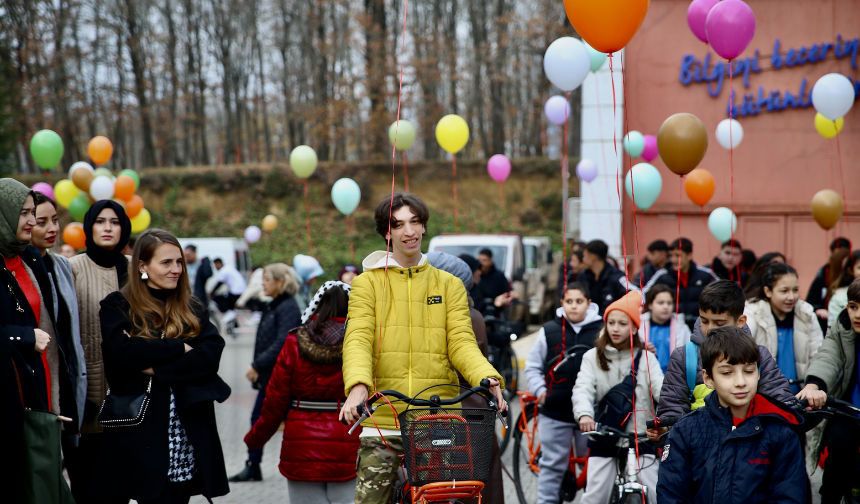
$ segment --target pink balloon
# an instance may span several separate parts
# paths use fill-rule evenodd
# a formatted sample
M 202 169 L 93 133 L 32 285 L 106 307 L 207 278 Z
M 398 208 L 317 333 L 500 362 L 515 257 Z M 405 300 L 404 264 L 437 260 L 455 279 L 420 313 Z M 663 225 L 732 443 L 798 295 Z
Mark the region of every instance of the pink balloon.
M 587 182 L 592 182 L 596 177 L 598 173 L 598 168 L 595 162 L 589 159 L 583 159 L 577 164 L 576 171 L 577 177 L 581 180 Z
M 563 96 L 553 96 L 548 99 L 545 105 L 545 115 L 550 122 L 558 126 L 563 125 L 566 118 L 569 118 L 571 112 L 569 103 Z
M 708 39 L 706 33 L 705 25 L 707 16 L 712 8 L 719 3 L 719 0 L 693 0 L 688 8 L 687 15 L 687 21 L 691 30 L 696 37 L 703 42 L 707 43 Z
M 652 135 L 644 135 L 644 148 L 642 152 L 641 156 L 646 162 L 650 162 L 654 159 L 658 157 L 659 153 L 657 143 L 657 138 Z
M 739 56 L 749 45 L 754 35 L 756 25 L 755 16 L 751 8 L 741 0 L 726 0 L 713 7 L 706 18 L 705 28 L 708 42 L 717 54 L 726 59 L 731 60 Z
M 48 197 L 53 200 L 55 200 L 55 196 L 54 191 L 51 185 L 44 182 L 38 182 L 31 187 L 31 190 L 38 192 Z
M 509 177 L 511 170 L 511 164 L 509 159 L 505 156 L 501 154 L 496 154 L 489 159 L 487 167 L 488 172 L 495 181 L 500 183 L 505 181 Z

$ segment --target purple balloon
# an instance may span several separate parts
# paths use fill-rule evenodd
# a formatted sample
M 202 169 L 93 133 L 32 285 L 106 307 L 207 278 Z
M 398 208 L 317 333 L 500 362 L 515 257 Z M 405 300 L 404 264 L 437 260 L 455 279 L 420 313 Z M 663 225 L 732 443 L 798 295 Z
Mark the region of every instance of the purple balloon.
M 558 126 L 563 125 L 566 119 L 570 117 L 570 104 L 564 97 L 556 95 L 548 99 L 545 105 L 545 115 L 550 122 Z
M 644 148 L 642 152 L 641 156 L 646 162 L 650 162 L 654 159 L 659 155 L 657 143 L 657 138 L 652 135 L 644 135 Z
M 713 7 L 719 3 L 719 0 L 693 0 L 688 8 L 687 15 L 687 21 L 691 30 L 696 37 L 703 42 L 708 42 L 705 26 L 707 15 Z
M 31 190 L 38 192 L 48 197 L 53 200 L 55 200 L 55 196 L 54 191 L 51 185 L 44 182 L 38 182 L 31 187 Z
M 511 164 L 509 159 L 505 156 L 501 154 L 496 154 L 489 159 L 487 167 L 488 172 L 495 181 L 500 183 L 505 181 L 509 177 L 511 170 Z
M 708 42 L 717 54 L 726 59 L 731 60 L 739 56 L 749 45 L 754 35 L 756 23 L 753 11 L 743 0 L 726 0 L 713 7 L 706 18 L 705 28 Z
M 595 162 L 589 159 L 583 159 L 577 164 L 576 171 L 577 177 L 581 180 L 587 182 L 592 182 L 596 177 L 598 173 L 598 167 Z

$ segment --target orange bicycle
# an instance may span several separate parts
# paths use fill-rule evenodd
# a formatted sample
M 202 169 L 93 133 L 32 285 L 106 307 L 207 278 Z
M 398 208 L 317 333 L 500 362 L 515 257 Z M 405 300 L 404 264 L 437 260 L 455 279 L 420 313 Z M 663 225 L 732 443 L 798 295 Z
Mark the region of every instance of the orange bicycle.
M 513 468 L 518 498 L 521 504 L 533 504 L 537 502 L 538 492 L 538 485 L 539 463 L 541 456 L 541 448 L 539 440 L 538 417 L 535 413 L 539 410 L 538 398 L 526 391 L 518 391 L 520 407 L 520 415 L 513 433 Z M 559 503 L 566 501 L 572 501 L 579 489 L 585 489 L 586 481 L 588 456 L 576 458 L 572 444 L 569 459 L 569 464 L 559 495 Z M 581 470 L 577 470 L 579 465 L 583 466 Z
M 372 404 L 384 396 L 396 398 L 393 402 L 405 402 L 410 406 L 398 415 L 404 452 L 402 462 L 406 475 L 405 485 L 395 489 L 394 502 L 408 502 L 418 504 L 447 503 L 451 500 L 477 498 L 481 503 L 481 491 L 489 476 L 496 417 L 502 418 L 493 397 L 489 392 L 490 382 L 484 378 L 479 386 L 468 390 L 453 399 L 443 400 L 437 395 L 430 396 L 429 400 L 410 397 L 396 391 L 388 390 L 379 391 L 357 408 L 361 416 L 350 431 L 371 415 L 379 407 Z M 476 393 L 487 401 L 487 408 L 447 408 Z

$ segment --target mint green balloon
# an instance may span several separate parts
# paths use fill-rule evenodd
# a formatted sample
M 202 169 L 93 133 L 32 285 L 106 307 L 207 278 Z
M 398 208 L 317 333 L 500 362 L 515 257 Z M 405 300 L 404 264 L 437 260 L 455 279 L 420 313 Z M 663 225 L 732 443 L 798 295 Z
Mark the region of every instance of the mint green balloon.
M 299 178 L 305 179 L 311 176 L 315 170 L 318 162 L 317 156 L 314 150 L 310 147 L 306 145 L 301 145 L 292 150 L 289 161 L 290 163 L 290 167 Z
M 30 144 L 30 151 L 33 158 L 37 165 L 43 170 L 51 170 L 59 163 L 62 158 L 64 151 L 64 146 L 61 137 L 53 131 L 45 129 L 37 132 L 32 138 Z
M 117 176 L 121 176 L 126 175 L 133 179 L 136 185 L 136 189 L 139 188 L 140 184 L 140 178 L 139 176 L 134 170 L 130 169 L 123 169 L 125 170 L 121 170 Z
M 400 120 L 398 126 L 398 121 L 395 121 L 389 128 L 388 133 L 390 142 L 395 145 L 397 150 L 404 151 L 410 148 L 415 140 L 416 133 L 412 124 L 408 121 L 404 120 Z M 395 143 L 395 134 L 397 138 L 397 142 Z
M 96 168 L 93 173 L 93 177 L 95 178 L 101 176 L 105 176 L 109 178 L 113 177 L 113 174 L 110 169 L 102 167 L 98 168 Z
M 361 196 L 361 192 L 357 183 L 353 180 L 349 178 L 341 178 L 333 185 L 331 193 L 332 200 L 337 209 L 345 215 L 349 215 L 353 213 L 359 204 Z
M 636 158 L 640 156 L 644 150 L 645 144 L 644 136 L 639 131 L 630 131 L 624 138 L 623 143 L 624 149 L 632 158 Z
M 640 163 L 633 166 L 627 174 L 625 178 L 625 189 L 629 197 L 635 201 L 635 206 L 643 210 L 647 210 L 652 206 L 659 196 L 662 189 L 662 178 L 658 170 L 652 165 L 648 163 Z
M 587 43 L 583 41 L 590 57 L 590 72 L 597 72 L 603 65 L 608 55 L 600 52 L 593 48 Z

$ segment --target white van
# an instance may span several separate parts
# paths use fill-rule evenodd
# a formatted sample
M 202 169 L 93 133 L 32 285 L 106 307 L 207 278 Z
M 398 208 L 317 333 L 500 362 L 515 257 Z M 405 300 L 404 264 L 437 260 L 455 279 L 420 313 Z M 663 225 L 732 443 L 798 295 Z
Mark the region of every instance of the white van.
M 195 245 L 197 248 L 198 261 L 207 256 L 211 261 L 217 258 L 221 258 L 225 265 L 231 266 L 235 268 L 242 274 L 246 281 L 249 279 L 251 267 L 251 260 L 248 245 L 243 239 L 235 238 L 178 238 L 183 249 L 189 245 Z

